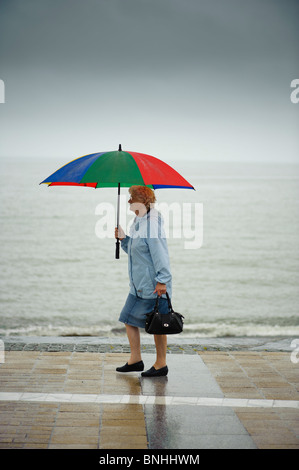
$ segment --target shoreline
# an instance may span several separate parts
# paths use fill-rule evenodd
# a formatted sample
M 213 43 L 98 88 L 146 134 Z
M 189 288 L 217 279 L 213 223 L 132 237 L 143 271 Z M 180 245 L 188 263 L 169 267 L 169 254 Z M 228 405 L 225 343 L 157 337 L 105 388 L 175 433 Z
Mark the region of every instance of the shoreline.
M 290 344 L 297 338 L 289 336 L 262 336 L 222 337 L 192 337 L 173 335 L 168 335 L 168 353 L 180 353 L 195 354 L 199 351 L 258 351 L 281 352 L 292 352 L 295 346 Z M 0 340 L 4 342 L 4 347 L 6 351 L 20 350 L 33 351 L 64 351 L 109 352 L 129 352 L 130 349 L 127 337 L 125 335 L 116 337 L 68 336 L 0 336 Z M 151 352 L 155 350 L 154 339 L 151 335 L 141 334 L 141 347 L 143 352 Z M 299 345 L 299 338 L 296 344 Z

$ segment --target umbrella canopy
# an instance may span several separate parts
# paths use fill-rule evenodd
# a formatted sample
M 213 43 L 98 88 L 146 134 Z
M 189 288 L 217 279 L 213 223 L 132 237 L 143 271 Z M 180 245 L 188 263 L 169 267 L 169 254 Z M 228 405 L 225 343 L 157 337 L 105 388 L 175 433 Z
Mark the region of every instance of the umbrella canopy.
M 43 181 L 41 184 L 47 184 L 50 186 L 65 185 L 84 186 L 96 188 L 111 187 L 129 187 L 133 185 L 146 185 L 153 189 L 164 188 L 179 188 L 194 189 L 192 185 L 185 180 L 180 174 L 167 164 L 155 157 L 140 153 L 123 151 L 119 145 L 119 150 L 115 151 L 96 153 L 80 157 L 72 161 L 59 169 Z
M 88 155 L 80 157 L 70 162 L 59 169 L 39 184 L 48 184 L 48 186 L 78 186 L 98 188 L 111 187 L 118 187 L 117 228 L 119 225 L 119 207 L 120 187 L 129 187 L 133 185 L 145 185 L 153 189 L 164 188 L 173 188 L 194 189 L 194 187 L 187 181 L 175 170 L 167 164 L 155 157 L 141 153 L 123 151 L 120 144 L 118 151 L 102 152 Z M 116 258 L 119 258 L 119 240 L 117 240 L 116 247 Z

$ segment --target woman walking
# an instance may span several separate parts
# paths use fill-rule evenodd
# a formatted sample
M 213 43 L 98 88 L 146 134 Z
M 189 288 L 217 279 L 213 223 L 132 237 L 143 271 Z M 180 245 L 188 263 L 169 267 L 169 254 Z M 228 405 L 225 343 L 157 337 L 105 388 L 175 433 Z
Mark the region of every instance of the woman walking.
M 171 275 L 167 243 L 163 228 L 161 214 L 154 208 L 155 196 L 154 191 L 145 186 L 133 186 L 128 190 L 131 196 L 129 200 L 130 208 L 136 215 L 130 231 L 130 236 L 126 236 L 120 228 L 115 230 L 115 238 L 121 239 L 121 247 L 128 255 L 128 268 L 130 283 L 130 291 L 120 315 L 119 320 L 125 324 L 131 352 L 128 362 L 124 366 L 116 368 L 117 372 L 123 373 L 144 370 L 144 365 L 141 357 L 140 342 L 140 329 L 145 327 L 146 314 L 153 310 L 158 295 L 159 297 L 159 312 L 168 313 L 168 301 L 165 297 L 166 291 L 171 299 Z M 152 367 L 140 375 L 144 377 L 166 376 L 169 370 L 166 363 L 167 335 L 154 335 L 156 350 L 156 360 Z

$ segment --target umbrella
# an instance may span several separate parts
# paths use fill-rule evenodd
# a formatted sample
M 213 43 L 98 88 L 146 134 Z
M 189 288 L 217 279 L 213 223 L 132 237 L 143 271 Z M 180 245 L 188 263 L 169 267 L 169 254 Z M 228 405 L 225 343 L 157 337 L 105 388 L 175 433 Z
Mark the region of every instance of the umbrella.
M 119 213 L 120 187 L 129 187 L 133 185 L 145 185 L 153 189 L 168 188 L 175 188 L 194 189 L 194 187 L 183 178 L 179 173 L 166 163 L 155 157 L 143 153 L 123 151 L 120 144 L 118 151 L 102 152 L 86 155 L 78 158 L 70 162 L 59 169 L 39 184 L 48 184 L 48 186 L 79 186 L 96 188 L 111 187 L 118 187 L 117 228 L 119 227 Z M 119 259 L 119 239 L 117 239 L 116 246 L 116 258 Z

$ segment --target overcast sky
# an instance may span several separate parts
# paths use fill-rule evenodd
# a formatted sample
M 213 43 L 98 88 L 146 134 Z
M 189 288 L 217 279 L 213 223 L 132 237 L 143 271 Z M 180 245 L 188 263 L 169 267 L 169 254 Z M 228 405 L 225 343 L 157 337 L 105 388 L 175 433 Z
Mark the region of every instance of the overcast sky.
M 68 160 L 90 153 L 117 149 L 120 142 L 124 149 L 149 153 L 169 162 L 180 159 L 256 161 L 284 161 L 299 162 L 299 105 L 290 101 L 290 82 L 299 76 L 298 46 L 299 42 L 299 1 L 293 0 L 0 0 L 0 78 L 5 82 L 5 103 L 0 105 L 0 156 L 53 156 Z

